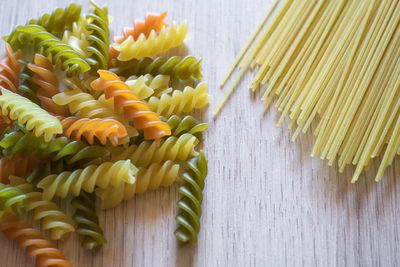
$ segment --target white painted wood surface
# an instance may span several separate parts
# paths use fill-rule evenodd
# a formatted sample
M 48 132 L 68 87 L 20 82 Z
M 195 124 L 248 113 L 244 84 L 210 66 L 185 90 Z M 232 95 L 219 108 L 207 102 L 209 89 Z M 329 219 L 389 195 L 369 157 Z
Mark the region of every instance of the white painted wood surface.
M 214 100 L 204 117 L 210 124 L 210 129 L 206 135 L 205 150 L 209 159 L 209 174 L 205 191 L 204 210 L 198 246 L 178 247 L 174 238 L 176 203 L 178 198 L 176 186 L 139 196 L 116 209 L 100 213 L 100 218 L 109 242 L 101 252 L 93 255 L 82 250 L 76 236 L 59 246 L 74 264 L 79 267 L 184 266 L 400 266 L 399 230 L 400 206 L 400 188 L 395 178 L 400 174 L 400 163 L 397 158 L 393 167 L 389 168 L 385 179 L 377 185 L 373 180 L 376 166 L 362 176 L 357 184 L 350 184 L 352 169 L 348 168 L 344 174 L 338 174 L 336 166 L 329 168 L 324 162 L 309 157 L 313 140 L 312 134 L 304 136 L 296 143 L 289 143 L 290 131 L 275 127 L 276 111 L 272 110 L 263 117 L 261 102 L 250 97 L 247 88 L 249 76 L 242 81 L 239 91 L 233 97 L 217 121 L 211 119 L 212 108 L 224 93 L 217 88 L 219 82 L 272 1 L 254 0 L 241 1 L 237 0 L 182 0 L 124 1 L 108 0 L 109 11 L 115 17 L 111 28 L 118 33 L 136 18 L 142 18 L 146 11 L 169 11 L 169 18 L 179 21 L 188 20 L 191 38 L 187 42 L 190 54 L 203 57 L 204 77 L 209 83 Z M 7 34 L 13 27 L 41 14 L 66 5 L 68 0 L 17 0 L 9 1 L 1 0 L 0 5 L 0 34 Z M 11 267 L 33 266 L 25 254 L 1 237 L 0 242 L 0 266 Z M 79 1 L 87 8 L 89 1 Z

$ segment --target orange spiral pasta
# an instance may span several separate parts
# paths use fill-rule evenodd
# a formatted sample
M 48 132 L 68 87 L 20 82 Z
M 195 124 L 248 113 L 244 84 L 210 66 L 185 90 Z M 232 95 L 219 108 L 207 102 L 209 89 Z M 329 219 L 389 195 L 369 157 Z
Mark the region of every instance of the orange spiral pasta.
M 68 110 L 64 107 L 58 105 L 51 99 L 55 94 L 59 93 L 59 83 L 58 79 L 54 73 L 53 66 L 50 60 L 46 57 L 40 54 L 36 54 L 34 60 L 35 64 L 29 63 L 28 67 L 34 74 L 31 80 L 40 87 L 37 92 L 37 96 L 39 99 L 43 108 L 49 112 L 55 114 L 55 115 L 68 116 L 69 114 Z
M 162 121 L 157 113 L 151 111 L 146 102 L 140 100 L 136 94 L 129 90 L 129 87 L 114 73 L 104 70 L 99 70 L 98 73 L 101 76 L 90 84 L 92 88 L 97 91 L 104 90 L 106 99 L 113 98 L 115 108 L 122 109 L 125 117 L 133 120 L 135 128 L 144 130 L 144 138 L 150 140 L 159 140 L 163 137 L 171 134 L 171 130 L 168 124 Z
M 166 23 L 164 21 L 168 13 L 167 12 L 159 13 L 148 12 L 144 20 L 135 20 L 135 21 L 132 27 L 125 27 L 123 30 L 123 36 L 114 36 L 113 41 L 117 43 L 121 43 L 126 40 L 131 35 L 135 41 L 142 33 L 147 37 L 150 35 L 151 31 L 159 32 Z M 110 60 L 110 64 L 112 58 L 116 58 L 120 52 L 111 47 L 109 49 Z
M 159 32 L 166 23 L 164 21 L 167 15 L 167 12 L 160 13 L 156 13 L 148 12 L 144 20 L 135 20 L 133 27 L 125 27 L 123 30 L 123 36 L 118 36 L 114 37 L 113 41 L 118 43 L 122 43 L 124 41 L 131 35 L 135 41 L 142 33 L 147 37 L 150 35 L 151 31 Z
M 101 144 L 105 145 L 108 139 L 114 147 L 120 144 L 125 143 L 129 141 L 128 133 L 124 125 L 118 121 L 110 118 L 106 118 L 102 119 L 98 118 L 90 119 L 84 118 L 80 119 L 76 117 L 68 117 L 61 120 L 62 125 L 64 130 L 64 135 L 70 138 L 77 140 L 81 140 L 82 135 L 90 145 L 94 143 L 94 136 L 99 140 Z
M 22 52 L 19 49 L 15 54 L 13 51 L 11 47 L 7 42 L 5 46 L 6 50 L 6 55 L 7 55 L 0 63 L 0 86 L 1 86 L 13 92 L 17 92 L 19 85 L 19 80 L 20 66 L 18 62 L 19 59 L 21 59 Z
M 14 155 L 10 157 L 5 157 L 0 159 L 0 182 L 8 185 L 10 176 L 24 176 L 32 171 L 36 167 L 42 162 L 39 159 L 33 156 L 24 156 Z
M 36 267 L 72 267 L 72 265 L 67 259 L 66 261 L 64 254 L 60 250 L 55 247 L 53 243 L 42 236 L 41 232 L 35 229 L 29 224 L 19 219 L 11 212 L 5 212 L 0 219 L 0 230 L 8 240 L 16 240 L 17 244 L 20 248 L 25 249 L 28 256 L 35 257 Z

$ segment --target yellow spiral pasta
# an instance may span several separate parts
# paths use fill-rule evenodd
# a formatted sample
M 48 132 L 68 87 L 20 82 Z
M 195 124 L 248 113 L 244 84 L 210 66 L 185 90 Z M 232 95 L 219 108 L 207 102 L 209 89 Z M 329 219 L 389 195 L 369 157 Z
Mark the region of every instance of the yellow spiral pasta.
M 46 177 L 37 184 L 39 188 L 43 189 L 43 199 L 50 200 L 56 196 L 64 198 L 69 194 L 74 196 L 78 196 L 82 190 L 92 194 L 96 186 L 100 188 L 106 188 L 110 186 L 116 187 L 125 182 L 131 184 L 136 180 L 135 175 L 137 172 L 137 168 L 132 164 L 130 160 L 122 160 L 114 163 L 110 162 L 106 162 L 99 165 L 90 165 L 83 169 L 78 169 L 72 172 L 66 171 L 56 175 L 50 175 Z
M 122 61 L 127 61 L 134 58 L 139 59 L 145 57 L 151 57 L 170 49 L 178 46 L 182 44 L 186 36 L 187 32 L 187 23 L 177 24 L 173 23 L 172 25 L 168 27 L 164 26 L 159 33 L 152 31 L 148 37 L 144 35 L 140 35 L 138 39 L 134 40 L 131 35 L 124 41 L 120 44 L 115 42 L 112 47 L 119 52 L 118 59 Z
M 76 51 L 83 56 L 89 56 L 86 52 L 87 47 L 89 46 L 89 42 L 87 40 L 87 35 L 88 33 L 86 29 L 87 24 L 87 20 L 82 17 L 81 17 L 78 22 L 74 22 L 72 25 L 72 30 L 70 31 L 68 30 L 64 31 L 63 37 L 62 38 L 62 42 L 69 45 Z
M 149 98 L 150 96 L 154 96 L 158 97 L 165 93 L 169 93 L 173 90 L 169 86 L 170 76 L 166 75 L 158 75 L 154 77 L 150 74 L 147 74 L 139 77 L 133 76 L 129 77 L 127 81 L 125 82 L 128 86 L 130 90 L 134 92 L 141 100 Z
M 153 163 L 159 163 L 168 160 L 174 161 L 179 160 L 186 161 L 189 157 L 198 155 L 194 148 L 199 142 L 197 138 L 190 134 L 182 134 L 179 138 L 171 136 L 164 140 L 159 144 L 155 141 L 143 141 L 138 146 L 134 145 L 124 148 L 119 147 L 111 148 L 112 152 L 112 157 L 111 161 L 130 159 L 135 166 L 146 167 Z
M 96 191 L 97 196 L 102 199 L 101 208 L 104 209 L 112 208 L 124 201 L 131 199 L 136 194 L 141 194 L 159 188 L 160 186 L 167 187 L 175 182 L 179 174 L 179 164 L 175 164 L 171 161 L 167 161 L 163 163 L 153 163 L 148 168 L 140 167 L 136 177 L 136 182 L 132 184 L 123 183 L 119 186 L 115 187 L 111 187 L 104 189 L 98 188 Z
M 17 120 L 21 124 L 26 124 L 27 130 L 33 130 L 36 136 L 44 136 L 44 141 L 49 142 L 55 134 L 61 134 L 63 131 L 62 126 L 59 120 L 26 98 L 5 89 L 1 87 L 0 104 L 1 109 L 3 115 L 8 116 L 12 120 Z
M 178 115 L 182 113 L 187 113 L 192 111 L 195 109 L 199 109 L 205 107 L 209 102 L 210 97 L 208 94 L 207 84 L 205 82 L 201 82 L 196 88 L 193 88 L 188 86 L 182 91 L 178 90 L 174 90 L 171 94 L 164 94 L 159 98 L 155 97 L 151 97 L 148 102 L 151 110 L 163 116 L 170 116 L 174 114 Z
M 26 197 L 25 201 L 24 206 L 27 212 L 33 212 L 33 220 L 40 220 L 42 224 L 42 229 L 50 231 L 50 235 L 52 240 L 56 240 L 63 239 L 68 236 L 68 234 L 75 231 L 74 227 L 72 225 L 70 220 L 67 216 L 54 202 L 50 201 L 43 200 L 43 196 L 42 193 L 34 190 L 32 185 L 26 182 L 26 180 L 22 178 L 14 176 L 10 176 L 10 183 L 13 187 L 17 188 L 24 193 Z

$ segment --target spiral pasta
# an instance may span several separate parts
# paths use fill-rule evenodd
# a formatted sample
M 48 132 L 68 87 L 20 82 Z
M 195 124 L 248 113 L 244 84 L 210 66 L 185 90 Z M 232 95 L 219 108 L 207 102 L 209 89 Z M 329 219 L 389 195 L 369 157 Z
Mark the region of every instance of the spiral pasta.
M 99 140 L 101 144 L 105 145 L 108 139 L 112 145 L 115 146 L 129 141 L 129 139 L 127 131 L 123 124 L 116 120 L 112 119 L 98 119 L 100 118 L 90 119 L 84 118 L 80 119 L 76 117 L 67 117 L 61 121 L 62 125 L 64 129 L 64 135 L 70 138 L 77 140 L 81 140 L 83 136 L 89 144 L 94 144 L 94 136 Z
M 30 172 L 40 164 L 40 160 L 38 158 L 30 156 L 24 156 L 14 155 L 10 157 L 4 157 L 0 159 L 0 182 L 8 184 L 10 176 L 24 176 Z
M 29 62 L 22 60 L 18 60 L 21 65 L 21 71 L 19 75 L 19 80 L 20 80 L 18 89 L 18 93 L 22 96 L 26 97 L 27 98 L 36 104 L 40 105 L 40 101 L 36 95 L 38 88 L 37 84 L 32 81 L 32 77 L 34 74 L 27 66 Z
M 45 56 L 51 56 L 52 60 L 54 64 L 60 63 L 63 68 L 67 74 L 71 74 L 75 72 L 82 73 L 90 70 L 90 66 L 86 60 L 76 51 L 70 46 L 64 43 L 41 26 L 37 25 L 28 25 L 26 26 L 19 26 L 16 30 L 16 34 L 9 37 L 8 42 L 13 46 L 19 47 L 23 39 L 32 39 L 35 43 L 38 49 L 42 49 Z
M 30 224 L 26 223 L 19 219 L 13 214 L 9 212 L 1 214 L 0 221 L 0 230 L 8 240 L 16 240 L 17 244 L 20 248 L 25 249 L 28 256 L 35 257 L 36 267 L 72 267 L 72 264 L 66 259 L 62 252 L 55 247 L 53 243 L 47 240 L 42 236 L 41 232 L 33 228 Z
M 7 117 L 0 114 L 0 135 L 2 135 L 8 127 L 9 128 L 12 124 L 11 120 Z
M 97 69 L 107 69 L 108 65 L 109 57 L 108 53 L 109 47 L 109 40 L 108 17 L 108 11 L 107 7 L 101 7 L 99 6 L 92 0 L 90 2 L 93 8 L 92 12 L 88 14 L 86 18 L 88 22 L 86 29 L 88 33 L 86 38 L 89 43 L 89 45 L 86 49 L 90 55 L 87 59 L 88 62 Z
M 73 23 L 72 26 L 72 30 L 65 30 L 62 37 L 62 42 L 70 46 L 81 55 L 85 57 L 87 57 L 87 48 L 89 45 L 89 41 L 87 40 L 87 36 L 88 34 L 86 30 L 87 22 L 87 20 L 81 17 L 80 17 L 78 21 Z
M 96 208 L 95 203 L 96 197 L 94 193 L 90 194 L 85 192 L 81 192 L 79 196 L 74 198 L 71 203 L 75 208 L 75 212 L 73 216 L 73 220 L 77 223 L 77 233 L 82 236 L 82 240 L 81 244 L 83 248 L 90 250 L 96 251 L 99 249 L 107 242 L 104 236 L 103 230 L 99 224 L 99 220 L 96 212 Z
M 145 57 L 151 57 L 175 47 L 176 47 L 182 44 L 186 36 L 187 32 L 187 23 L 177 24 L 173 23 L 170 27 L 163 26 L 160 32 L 158 33 L 153 30 L 147 38 L 145 35 L 140 35 L 138 39 L 134 40 L 131 35 L 124 41 L 121 43 L 115 43 L 111 46 L 119 52 L 117 59 L 123 61 L 127 61 L 135 58 L 138 59 Z
M 51 175 L 45 178 L 38 183 L 39 188 L 43 189 L 43 198 L 46 200 L 51 200 L 55 196 L 65 198 L 69 193 L 74 196 L 78 196 L 82 190 L 89 193 L 93 192 L 96 186 L 100 188 L 106 188 L 110 186 L 116 187 L 125 182 L 131 184 L 135 182 L 135 175 L 137 172 L 137 168 L 132 164 L 130 160 L 122 160 L 114 163 L 110 162 L 106 162 L 99 165 L 91 165 L 83 169 L 78 169 L 72 172 L 63 172 L 57 175 Z
M 58 137 L 46 143 L 43 138 L 37 137 L 32 133 L 21 130 L 17 131 L 6 134 L 0 141 L 0 146 L 3 150 L 3 154 L 10 155 L 22 154 L 25 155 L 33 155 L 30 157 L 20 157 L 25 161 L 19 162 L 19 157 L 14 157 L 11 161 L 4 157 L 3 172 L 6 173 L 11 173 L 11 175 L 23 176 L 25 172 L 21 174 L 13 172 L 14 168 L 13 162 L 15 162 L 16 166 L 36 166 L 38 163 L 36 156 L 44 158 L 45 157 L 51 157 L 51 161 L 57 161 L 65 158 L 68 164 L 73 164 L 79 162 L 89 164 L 99 164 L 110 158 L 110 151 L 105 147 L 93 145 L 94 146 L 89 146 L 83 142 L 71 140 L 66 137 Z M 28 171 L 33 169 L 31 168 L 27 168 Z
M 132 76 L 128 78 L 125 82 L 129 89 L 138 96 L 140 100 L 146 99 L 152 96 L 159 96 L 165 93 L 168 93 L 172 91 L 172 88 L 169 87 L 170 77 L 166 75 L 158 75 L 154 77 L 150 74 L 146 74 L 146 75 L 138 77 Z
M 178 90 L 174 90 L 172 94 L 164 94 L 159 98 L 155 97 L 151 97 L 148 102 L 150 109 L 164 116 L 178 115 L 182 113 L 187 113 L 192 111 L 195 109 L 199 109 L 204 107 L 208 104 L 210 96 L 208 95 L 207 84 L 202 82 L 194 88 L 188 86 L 182 91 Z
M 179 214 L 176 216 L 176 220 L 179 225 L 175 232 L 175 235 L 178 241 L 185 243 L 191 242 L 193 243 L 197 241 L 197 236 L 200 230 L 201 205 L 203 198 L 202 194 L 205 184 L 205 179 L 207 175 L 207 161 L 202 151 L 198 156 L 191 159 L 187 162 L 188 171 L 182 175 L 182 179 L 185 183 L 179 188 L 179 192 L 182 197 L 177 204 L 180 210 Z
M 69 112 L 65 108 L 58 105 L 51 99 L 55 94 L 59 93 L 59 84 L 57 76 L 54 74 L 54 70 L 51 61 L 47 58 L 40 54 L 36 54 L 34 60 L 34 64 L 30 63 L 26 66 L 35 74 L 32 77 L 32 81 L 37 84 L 39 88 L 36 93 L 41 103 L 41 105 L 44 109 L 53 114 L 63 116 L 68 116 Z
M 0 96 L 0 105 L 3 115 L 8 116 L 12 120 L 17 120 L 21 124 L 26 124 L 26 128 L 29 130 L 33 130 L 36 136 L 44 136 L 44 140 L 48 143 L 54 135 L 62 133 L 62 125 L 56 117 L 52 116 L 35 104 L 29 100 L 19 95 L 5 89 L 1 88 L 0 90 L 2 94 Z
M 121 81 L 119 77 L 113 73 L 103 70 L 99 70 L 98 72 L 101 77 L 91 83 L 91 87 L 97 91 L 104 90 L 106 99 L 112 98 L 114 101 L 114 106 L 123 110 L 124 116 L 129 119 L 133 119 L 135 128 L 139 129 L 143 129 L 145 138 L 158 140 L 164 136 L 170 135 L 170 128 L 166 123 L 162 122 L 159 116 L 155 113 L 149 110 L 149 108 L 145 102 L 139 100 L 139 99 L 129 88 L 125 83 Z
M 194 135 L 198 140 L 202 140 L 202 134 L 208 127 L 208 123 L 201 123 L 196 119 L 192 116 L 188 115 L 184 117 L 183 118 L 176 115 L 172 115 L 172 116 L 165 120 L 170 127 L 172 132 L 172 135 L 178 137 L 182 135 L 183 134 L 188 133 Z
M 72 29 L 73 23 L 78 20 L 81 14 L 81 5 L 74 3 L 72 3 L 65 8 L 58 8 L 50 14 L 46 14 L 42 15 L 39 19 L 35 20 L 35 19 L 29 21 L 29 24 L 36 24 L 41 26 L 51 33 L 59 37 L 61 37 L 64 31 Z
M 33 212 L 33 220 L 40 220 L 42 225 L 42 229 L 50 231 L 50 235 L 52 240 L 64 239 L 71 233 L 75 231 L 68 216 L 63 212 L 61 210 L 54 202 L 43 200 L 42 193 L 35 190 L 31 184 L 27 183 L 25 179 L 16 176 L 12 176 L 10 179 L 10 185 L 24 193 L 26 197 L 24 203 L 24 207 L 27 212 Z
M 194 150 L 199 141 L 195 136 L 187 133 L 180 136 L 179 137 L 171 136 L 161 142 L 161 144 L 157 144 L 157 142 L 143 141 L 138 146 L 134 145 L 124 148 L 115 148 L 112 153 L 112 157 L 111 161 L 115 161 L 129 159 L 137 166 L 142 167 L 146 167 L 153 163 L 159 163 L 168 160 L 174 161 L 178 160 L 185 161 L 190 157 L 199 154 Z
M 22 213 L 21 212 L 21 208 L 23 207 L 23 203 L 26 198 L 26 195 L 17 188 L 7 185 L 0 183 L 0 211 L 10 210 L 18 214 Z
M 19 85 L 19 76 L 21 69 L 18 60 L 20 60 L 22 54 L 20 50 L 14 53 L 10 45 L 7 42 L 5 45 L 6 52 L 6 56 L 0 63 L 0 86 L 9 90 L 13 92 L 17 92 Z
M 146 168 L 140 167 L 136 176 L 136 183 L 130 184 L 122 183 L 120 186 L 103 189 L 100 188 L 96 190 L 96 194 L 102 199 L 101 208 L 106 209 L 112 208 L 124 201 L 131 199 L 136 194 L 141 194 L 147 191 L 155 190 L 161 186 L 166 187 L 174 183 L 178 177 L 180 168 L 179 164 L 175 164 L 171 161 L 168 160 L 163 163 L 153 163 Z
M 197 59 L 192 56 L 187 56 L 183 58 L 178 56 L 167 57 L 163 56 L 160 56 L 153 59 L 148 57 L 140 59 L 134 59 L 127 61 L 120 61 L 116 59 L 112 60 L 112 68 L 109 70 L 121 76 L 128 77 L 134 75 L 142 75 L 147 73 L 155 75 L 158 74 L 162 74 L 171 76 L 172 78 L 176 78 L 181 80 L 194 79 L 202 79 L 201 67 L 201 63 L 202 59 Z
M 113 41 L 117 43 L 121 43 L 127 39 L 130 35 L 136 41 L 141 34 L 147 37 L 150 35 L 151 31 L 159 32 L 166 23 L 164 21 L 168 13 L 166 12 L 158 13 L 148 12 L 146 15 L 144 20 L 135 20 L 135 21 L 132 27 L 125 27 L 123 30 L 123 36 L 117 36 L 113 38 Z

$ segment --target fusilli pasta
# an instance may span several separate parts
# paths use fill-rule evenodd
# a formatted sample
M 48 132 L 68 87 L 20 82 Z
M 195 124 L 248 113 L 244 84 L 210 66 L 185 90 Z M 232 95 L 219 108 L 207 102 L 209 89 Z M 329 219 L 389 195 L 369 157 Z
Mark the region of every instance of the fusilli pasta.
M 90 70 L 90 67 L 87 61 L 76 51 L 70 46 L 64 43 L 41 26 L 37 25 L 28 25 L 26 26 L 19 26 L 16 30 L 16 34 L 9 37 L 8 41 L 13 47 L 17 47 L 21 46 L 21 43 L 26 42 L 24 39 L 32 39 L 36 45 L 38 49 L 42 49 L 45 56 L 51 55 L 52 60 L 54 64 L 60 63 L 67 74 L 71 74 L 76 71 L 81 73 Z
M 69 112 L 65 108 L 58 105 L 51 99 L 55 94 L 59 93 L 59 84 L 57 76 L 54 74 L 54 70 L 51 61 L 47 58 L 40 54 L 36 54 L 34 60 L 35 64 L 30 63 L 26 66 L 35 74 L 32 77 L 32 81 L 37 84 L 39 88 L 36 93 L 41 103 L 41 105 L 44 109 L 53 114 L 63 116 L 68 116 Z
M 10 179 L 10 185 L 24 193 L 26 197 L 24 203 L 24 207 L 27 212 L 33 212 L 33 220 L 40 220 L 42 224 L 42 229 L 50 231 L 51 235 L 51 239 L 55 240 L 64 239 L 72 232 L 75 231 L 68 216 L 53 202 L 44 200 L 41 192 L 35 190 L 31 184 L 27 183 L 25 179 L 16 176 L 12 176 Z
M 44 136 L 44 141 L 49 142 L 54 135 L 62 133 L 62 125 L 56 117 L 52 116 L 35 104 L 26 98 L 5 89 L 1 87 L 0 104 L 1 109 L 3 115 L 8 116 L 12 120 L 17 120 L 21 124 L 26 124 L 26 128 L 29 130 L 33 130 L 36 136 Z
M 207 84 L 202 82 L 194 88 L 188 86 L 182 91 L 178 90 L 174 90 L 171 94 L 164 94 L 159 98 L 155 97 L 151 97 L 148 103 L 151 109 L 155 112 L 164 116 L 178 115 L 182 113 L 187 113 L 192 111 L 195 109 L 199 109 L 204 107 L 208 104 L 210 96 L 208 95 Z
M 7 185 L 0 183 L 0 213 L 6 210 L 10 210 L 18 214 L 22 213 L 21 212 L 21 208 L 23 207 L 23 203 L 26 198 L 26 195 L 17 188 Z
M 110 158 L 110 151 L 104 147 L 95 145 L 89 146 L 83 142 L 71 140 L 64 136 L 53 139 L 49 142 L 45 142 L 43 138 L 37 137 L 32 133 L 21 130 L 6 134 L 0 141 L 0 146 L 3 150 L 3 154 L 10 155 L 20 154 L 32 156 L 27 159 L 21 158 L 28 161 L 27 166 L 36 166 L 37 165 L 35 156 L 45 158 L 50 156 L 52 161 L 57 161 L 65 158 L 68 164 L 73 164 L 79 162 L 89 164 L 99 164 Z M 15 169 L 11 163 L 8 167 L 4 164 L 5 169 L 10 170 Z M 6 171 L 6 173 L 11 172 L 12 175 L 22 176 L 26 173 L 21 174 L 17 173 L 13 174 L 12 171 Z M 9 162 L 19 162 L 15 157 Z M 19 163 L 22 167 L 26 164 Z M 4 162 L 8 162 L 6 157 Z M 26 169 L 31 170 L 31 167 Z
M 112 161 L 116 161 L 126 159 L 130 159 L 135 166 L 146 167 L 153 163 L 159 163 L 166 160 L 176 161 L 177 160 L 186 161 L 189 157 L 198 155 L 194 148 L 199 142 L 197 138 L 190 134 L 184 134 L 178 137 L 171 136 L 161 142 L 161 144 L 157 144 L 157 142 L 143 141 L 138 146 L 134 145 L 124 148 L 115 148 L 112 153 Z
M 109 47 L 109 40 L 108 17 L 108 11 L 107 7 L 101 7 L 97 5 L 94 1 L 90 1 L 93 11 L 88 14 L 86 18 L 88 22 L 86 29 L 88 33 L 86 38 L 90 45 L 86 48 L 90 56 L 86 59 L 91 65 L 96 67 L 96 69 L 107 69 L 108 65 L 109 57 L 108 53 Z
M 183 134 L 188 133 L 194 135 L 198 140 L 202 140 L 202 134 L 208 127 L 208 123 L 201 123 L 196 119 L 192 116 L 188 115 L 182 118 L 176 115 L 173 115 L 167 119 L 163 119 L 167 122 L 171 129 L 172 133 L 172 135 L 178 137 L 182 135 Z
M 158 140 L 164 136 L 170 135 L 170 127 L 160 119 L 159 115 L 149 110 L 149 108 L 145 102 L 139 100 L 139 99 L 129 88 L 125 83 L 121 81 L 119 77 L 113 73 L 103 70 L 98 70 L 100 78 L 92 82 L 91 86 L 95 91 L 104 90 L 106 99 L 112 98 L 114 101 L 114 105 L 116 109 L 122 109 L 126 118 L 133 119 L 135 128 L 144 130 L 144 135 L 146 139 L 153 139 Z
M 1 214 L 0 221 L 0 230 L 8 240 L 16 240 L 17 244 L 20 248 L 25 249 L 28 256 L 35 257 L 36 267 L 47 267 L 51 266 L 56 267 L 72 267 L 72 264 L 66 260 L 62 252 L 55 247 L 53 243 L 47 240 L 42 236 L 41 232 L 33 228 L 30 224 L 26 223 L 19 219 L 13 214 L 9 212 Z
M 19 76 L 21 69 L 18 61 L 21 57 L 22 54 L 20 50 L 14 53 L 10 45 L 7 42 L 5 46 L 6 52 L 6 57 L 0 61 L 0 86 L 9 90 L 13 92 L 17 92 L 19 85 Z
M 96 251 L 99 249 L 107 242 L 104 236 L 102 228 L 100 227 L 98 217 L 96 213 L 96 208 L 95 204 L 96 196 L 94 193 L 90 194 L 85 192 L 81 192 L 80 195 L 72 200 L 72 205 L 76 208 L 75 212 L 73 216 L 73 220 L 77 223 L 77 233 L 82 236 L 82 240 L 81 244 L 83 248 L 90 250 Z
M 78 169 L 72 172 L 63 172 L 57 175 L 51 175 L 45 178 L 38 183 L 39 188 L 43 189 L 43 198 L 46 200 L 51 200 L 54 196 L 58 196 L 64 199 L 69 193 L 74 196 L 78 196 L 82 190 L 89 193 L 93 192 L 96 186 L 100 188 L 106 188 L 110 186 L 116 187 L 125 182 L 132 184 L 136 180 L 135 175 L 137 172 L 137 168 L 132 164 L 130 160 L 122 160 L 114 163 L 110 162 L 105 162 L 98 166 L 94 165 L 91 165 L 83 169 Z
M 174 183 L 178 177 L 179 173 L 179 164 L 175 164 L 171 161 L 168 160 L 163 163 L 152 163 L 148 168 L 140 167 L 136 176 L 136 182 L 132 184 L 123 183 L 119 186 L 105 189 L 98 188 L 95 193 L 102 199 L 101 208 L 104 209 L 112 208 L 124 201 L 131 199 L 136 194 L 141 194 L 147 191 L 155 190 L 161 186 L 166 187 Z
M 160 56 L 153 59 L 148 57 L 140 59 L 134 59 L 127 61 L 120 61 L 116 59 L 112 59 L 112 68 L 109 70 L 121 76 L 128 77 L 134 75 L 142 75 L 147 73 L 155 75 L 158 74 L 162 74 L 172 76 L 170 77 L 185 80 L 190 78 L 197 79 L 202 79 L 201 66 L 201 59 L 197 59 L 192 56 L 187 56 L 183 58 L 178 56 L 167 57 L 163 56 Z
M 165 93 L 168 93 L 172 91 L 172 88 L 169 87 L 170 77 L 166 75 L 158 75 L 154 77 L 150 74 L 146 74 L 146 75 L 138 77 L 134 76 L 129 77 L 129 79 L 125 81 L 126 84 L 132 92 L 134 92 L 139 98 L 141 100 L 149 98 L 151 96 L 159 96 Z
M 70 138 L 77 140 L 81 140 L 82 137 L 85 137 L 86 141 L 90 144 L 94 144 L 94 136 L 98 139 L 102 145 L 106 144 L 108 139 L 113 146 L 116 146 L 128 142 L 129 140 L 128 134 L 126 129 L 123 124 L 116 120 L 112 119 L 98 119 L 100 118 L 90 119 L 84 118 L 80 119 L 75 117 L 67 117 L 61 121 L 62 125 L 64 129 L 64 135 Z
M 138 59 L 145 57 L 151 57 L 175 47 L 179 46 L 183 43 L 187 33 L 187 23 L 178 24 L 178 25 L 174 23 L 169 27 L 164 26 L 159 33 L 155 32 L 153 29 L 147 38 L 145 35 L 140 35 L 138 39 L 134 40 L 131 35 L 124 41 L 121 43 L 115 43 L 111 46 L 119 52 L 117 59 L 123 61 L 127 61 L 135 58 Z
M 202 151 L 199 156 L 195 157 L 188 161 L 187 166 L 190 169 L 181 176 L 185 184 L 179 188 L 179 192 L 182 197 L 177 204 L 181 212 L 176 216 L 176 220 L 179 226 L 175 232 L 177 240 L 183 243 L 191 242 L 193 243 L 197 241 L 197 236 L 200 230 L 200 219 L 202 211 L 201 204 L 203 199 L 202 192 L 205 185 L 205 179 L 207 175 L 207 161 Z
M 24 156 L 14 155 L 10 157 L 4 157 L 0 159 L 0 182 L 5 183 L 9 183 L 9 176 L 24 176 L 30 172 L 40 164 L 40 160 L 38 158 L 30 156 Z

